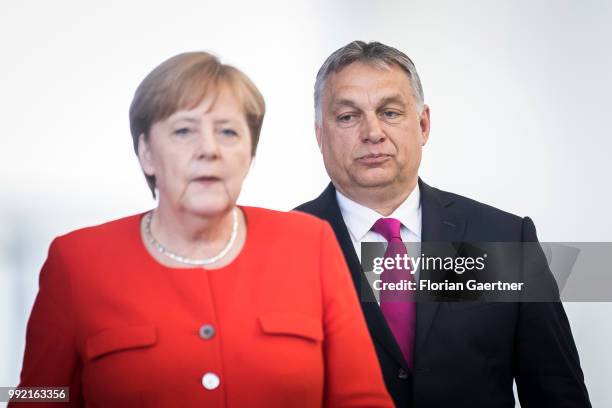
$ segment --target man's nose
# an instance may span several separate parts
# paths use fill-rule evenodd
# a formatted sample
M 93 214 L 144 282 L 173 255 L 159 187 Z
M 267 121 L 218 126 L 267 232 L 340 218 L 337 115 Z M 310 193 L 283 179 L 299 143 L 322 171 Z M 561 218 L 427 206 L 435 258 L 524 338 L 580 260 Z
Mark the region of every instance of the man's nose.
M 380 143 L 385 139 L 385 135 L 383 130 L 381 124 L 380 118 L 374 112 L 370 112 L 365 115 L 365 119 L 363 123 L 364 128 L 362 132 L 362 142 Z

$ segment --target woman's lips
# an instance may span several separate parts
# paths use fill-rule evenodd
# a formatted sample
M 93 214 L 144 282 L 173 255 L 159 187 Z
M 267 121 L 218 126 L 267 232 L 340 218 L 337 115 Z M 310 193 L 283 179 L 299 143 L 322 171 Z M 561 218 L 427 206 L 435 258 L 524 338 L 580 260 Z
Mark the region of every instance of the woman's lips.
M 220 178 L 213 176 L 201 176 L 203 177 L 198 177 L 193 179 L 192 181 L 200 185 L 202 185 L 207 186 L 215 183 L 220 182 Z
M 386 154 L 368 154 L 357 159 L 358 162 L 365 165 L 374 166 L 382 164 L 387 161 L 390 160 L 391 156 Z

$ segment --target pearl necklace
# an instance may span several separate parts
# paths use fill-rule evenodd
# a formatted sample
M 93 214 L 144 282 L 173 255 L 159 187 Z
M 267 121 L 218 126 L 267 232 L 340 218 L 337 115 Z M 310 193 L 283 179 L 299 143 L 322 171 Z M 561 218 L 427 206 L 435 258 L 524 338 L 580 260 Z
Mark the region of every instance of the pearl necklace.
M 151 231 L 152 210 L 145 217 L 145 232 L 149 239 L 151 244 L 163 255 L 177 262 L 193 266 L 200 266 L 213 264 L 225 256 L 232 247 L 237 237 L 238 225 L 238 216 L 237 211 L 235 208 L 232 212 L 233 220 L 232 232 L 228 241 L 224 248 L 219 253 L 212 257 L 200 259 L 192 259 L 181 256 L 167 249 L 156 240 Z

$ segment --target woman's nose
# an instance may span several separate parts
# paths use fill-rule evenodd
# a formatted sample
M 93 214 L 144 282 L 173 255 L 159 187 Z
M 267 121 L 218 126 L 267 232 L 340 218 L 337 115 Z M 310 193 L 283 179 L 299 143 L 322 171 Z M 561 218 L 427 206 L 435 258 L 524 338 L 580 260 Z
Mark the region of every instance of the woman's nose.
M 218 142 L 216 138 L 214 133 L 214 129 L 203 129 L 200 134 L 197 140 L 196 153 L 197 159 L 209 159 L 207 160 L 215 159 L 219 157 L 219 149 Z

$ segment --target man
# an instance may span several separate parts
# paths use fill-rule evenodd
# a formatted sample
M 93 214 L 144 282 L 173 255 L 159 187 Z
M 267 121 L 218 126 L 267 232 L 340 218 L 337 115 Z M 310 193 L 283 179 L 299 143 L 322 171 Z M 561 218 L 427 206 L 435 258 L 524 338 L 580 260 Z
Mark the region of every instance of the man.
M 355 41 L 334 52 L 319 69 L 315 86 L 316 136 L 331 183 L 319 197 L 296 208 L 326 220 L 331 224 L 342 248 L 357 288 L 361 288 L 363 273 L 359 260 L 361 242 L 389 242 L 400 239 L 405 242 L 537 242 L 534 224 L 529 218 L 521 218 L 466 198 L 430 187 L 417 177 L 423 148 L 429 138 L 430 112 L 424 101 L 420 79 L 412 62 L 404 53 L 383 44 Z M 406 407 L 494 408 L 515 406 L 512 379 L 516 380 L 519 398 L 523 407 L 590 407 L 577 352 L 563 307 L 560 302 L 518 303 L 455 302 L 435 303 L 395 302 L 404 306 L 388 308 L 387 302 L 364 301 L 362 296 L 362 308 L 376 349 L 387 387 L 397 406 Z M 396 228 L 396 233 L 387 234 L 388 229 Z

